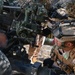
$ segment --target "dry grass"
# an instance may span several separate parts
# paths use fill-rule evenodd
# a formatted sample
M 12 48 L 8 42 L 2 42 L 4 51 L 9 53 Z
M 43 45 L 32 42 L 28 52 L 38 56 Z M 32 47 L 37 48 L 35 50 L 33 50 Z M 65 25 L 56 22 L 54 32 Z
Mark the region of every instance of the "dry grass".
M 69 3 L 67 6 L 67 10 L 70 17 L 75 18 L 75 2 L 73 3 Z

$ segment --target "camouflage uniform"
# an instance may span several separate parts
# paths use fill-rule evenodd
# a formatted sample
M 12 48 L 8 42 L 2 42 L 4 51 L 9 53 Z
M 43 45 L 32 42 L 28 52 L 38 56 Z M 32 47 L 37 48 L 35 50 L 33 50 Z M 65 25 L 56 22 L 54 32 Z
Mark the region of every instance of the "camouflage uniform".
M 11 75 L 12 73 L 12 72 L 11 68 L 10 63 L 6 56 L 0 51 L 0 75 Z
M 70 58 L 72 61 L 73 70 L 75 73 L 75 47 L 71 52 L 70 50 L 70 55 L 69 53 Z
M 2 31 L 4 30 L 0 30 L 0 75 L 11 75 L 12 73 L 12 72 L 9 60 L 8 59 L 4 54 L 3 52 L 2 54 L 3 49 L 5 49 L 7 44 L 7 38 L 4 32 Z
M 53 53 L 54 51 L 55 55 L 54 55 L 53 59 L 61 69 L 65 71 L 67 74 L 74 73 L 75 71 L 75 47 L 73 47 L 73 49 L 68 51 L 66 51 L 62 53 L 60 51 L 60 47 L 62 49 L 60 46 L 56 48 L 55 46 Z M 65 38 L 61 38 L 64 44 L 65 41 L 66 42 L 71 41 L 75 41 L 75 37 L 69 37 Z M 73 45 L 75 46 L 75 44 Z M 51 52 L 51 54 L 52 54 L 52 53 Z

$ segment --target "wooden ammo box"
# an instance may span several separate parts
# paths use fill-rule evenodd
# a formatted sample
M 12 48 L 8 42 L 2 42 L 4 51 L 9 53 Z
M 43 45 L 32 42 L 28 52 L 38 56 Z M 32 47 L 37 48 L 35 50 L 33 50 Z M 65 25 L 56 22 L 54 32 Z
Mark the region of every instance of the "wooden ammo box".
M 58 26 L 53 30 L 53 35 L 58 38 L 67 37 L 74 37 L 75 35 L 75 20 L 70 20 L 72 21 L 68 20 L 66 21 L 60 22 Z

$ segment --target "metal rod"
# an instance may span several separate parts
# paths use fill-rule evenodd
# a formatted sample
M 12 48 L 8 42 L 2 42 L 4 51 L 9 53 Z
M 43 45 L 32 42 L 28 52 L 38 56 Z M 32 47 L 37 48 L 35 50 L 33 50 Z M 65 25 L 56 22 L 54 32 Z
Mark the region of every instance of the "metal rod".
M 4 4 L 3 8 L 15 9 L 21 9 L 21 7 L 15 6 L 5 6 Z

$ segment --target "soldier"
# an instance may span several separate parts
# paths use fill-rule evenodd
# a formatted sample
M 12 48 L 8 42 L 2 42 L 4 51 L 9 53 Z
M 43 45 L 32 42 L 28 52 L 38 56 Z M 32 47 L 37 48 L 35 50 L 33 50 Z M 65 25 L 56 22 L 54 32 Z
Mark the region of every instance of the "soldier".
M 11 75 L 12 73 L 12 72 L 9 60 L 8 59 L 5 55 L 1 50 L 2 48 L 6 47 L 7 40 L 6 35 L 2 32 L 0 32 L 0 75 Z
M 52 59 L 58 64 L 58 66 L 68 74 L 75 72 L 75 37 L 69 37 L 62 39 L 62 41 L 61 43 L 58 39 L 58 43 L 59 41 L 60 43 L 59 47 L 63 50 L 58 49 L 60 50 L 55 49 L 53 52 L 55 53 L 55 55 Z

